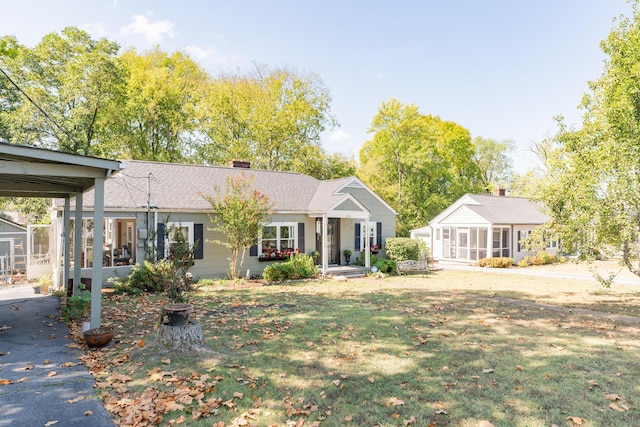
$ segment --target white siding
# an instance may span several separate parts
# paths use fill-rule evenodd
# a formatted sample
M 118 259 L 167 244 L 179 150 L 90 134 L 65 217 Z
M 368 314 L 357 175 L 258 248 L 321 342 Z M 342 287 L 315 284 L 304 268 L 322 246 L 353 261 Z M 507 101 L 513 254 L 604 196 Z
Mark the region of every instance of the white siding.
M 440 222 L 441 225 L 481 225 L 486 226 L 490 224 L 487 221 L 477 214 L 469 209 L 465 206 L 461 206 Z

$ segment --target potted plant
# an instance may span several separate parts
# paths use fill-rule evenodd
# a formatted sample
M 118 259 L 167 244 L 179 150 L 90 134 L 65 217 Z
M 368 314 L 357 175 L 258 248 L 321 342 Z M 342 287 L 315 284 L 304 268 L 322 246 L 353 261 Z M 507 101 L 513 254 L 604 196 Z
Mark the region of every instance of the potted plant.
M 45 275 L 40 276 L 38 281 L 37 284 L 34 284 L 34 290 L 38 293 L 48 294 L 49 292 L 49 288 L 53 283 L 52 279 L 50 275 L 45 274 Z M 40 287 L 39 291 L 35 288 Z
M 63 310 L 63 320 L 68 322 L 71 321 L 83 322 L 83 331 L 89 329 L 89 319 L 91 307 L 91 293 L 84 288 L 81 284 L 77 294 L 67 298 Z
M 190 248 L 188 243 L 183 234 L 179 229 L 168 229 L 173 238 L 170 255 L 162 262 L 166 263 L 165 288 L 171 303 L 163 305 L 163 318 L 166 313 L 170 326 L 184 326 L 188 324 L 190 315 L 193 310 L 193 305 L 187 302 L 186 293 L 191 290 L 193 283 L 193 275 L 188 271 L 194 262 L 194 254 L 195 248 Z
M 350 261 L 350 258 L 352 254 L 352 251 L 348 249 L 345 249 L 343 252 L 343 253 L 345 260 L 346 265 L 349 265 Z
M 318 259 L 320 255 L 320 254 L 317 250 L 313 250 L 310 255 L 312 258 L 314 262 L 314 265 L 318 265 Z

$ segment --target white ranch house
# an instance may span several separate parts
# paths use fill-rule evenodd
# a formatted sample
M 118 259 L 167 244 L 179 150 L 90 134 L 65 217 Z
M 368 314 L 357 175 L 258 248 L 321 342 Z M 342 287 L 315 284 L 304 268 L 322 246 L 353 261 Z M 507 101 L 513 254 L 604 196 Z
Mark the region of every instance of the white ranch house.
M 423 240 L 429 248 L 433 258 L 438 260 L 471 263 L 475 263 L 480 259 L 490 257 L 512 257 L 516 262 L 531 254 L 522 247 L 520 241 L 525 238 L 536 228 L 551 219 L 541 210 L 541 206 L 525 198 L 504 196 L 504 191 L 498 195 L 488 195 L 466 194 L 434 218 L 427 226 L 411 230 L 411 237 Z M 550 241 L 547 251 L 553 254 L 557 252 L 557 241 Z

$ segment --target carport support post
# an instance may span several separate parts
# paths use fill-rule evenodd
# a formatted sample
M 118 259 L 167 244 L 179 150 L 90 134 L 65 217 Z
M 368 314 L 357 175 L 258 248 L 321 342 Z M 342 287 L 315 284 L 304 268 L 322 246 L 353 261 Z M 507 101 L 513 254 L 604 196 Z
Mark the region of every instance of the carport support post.
M 70 275 L 70 205 L 70 196 L 66 196 L 64 203 L 62 235 L 63 249 L 63 269 L 62 282 L 59 286 L 59 289 L 63 289 L 66 292 Z
M 83 223 L 82 219 L 83 203 L 83 192 L 77 192 L 75 197 L 76 201 L 74 221 L 74 261 L 73 284 L 73 295 L 77 295 L 78 291 L 78 287 L 81 279 L 82 258 L 82 233 Z
M 94 189 L 94 238 L 93 257 L 92 276 L 91 299 L 91 314 L 90 325 L 92 329 L 100 327 L 101 307 L 102 281 L 103 245 L 104 239 L 104 178 L 96 178 Z

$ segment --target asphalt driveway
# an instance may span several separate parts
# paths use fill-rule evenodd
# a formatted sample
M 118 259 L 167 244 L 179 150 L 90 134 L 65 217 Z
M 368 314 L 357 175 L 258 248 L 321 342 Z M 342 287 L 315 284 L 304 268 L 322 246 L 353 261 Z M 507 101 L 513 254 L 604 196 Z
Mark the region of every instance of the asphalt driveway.
M 94 381 L 86 368 L 80 362 L 81 350 L 69 347 L 73 342 L 68 336 L 68 328 L 59 319 L 60 300 L 51 296 L 35 295 L 31 286 L 26 284 L 0 288 L 0 427 L 13 426 L 26 427 L 51 425 L 60 426 L 115 426 L 93 389 Z

